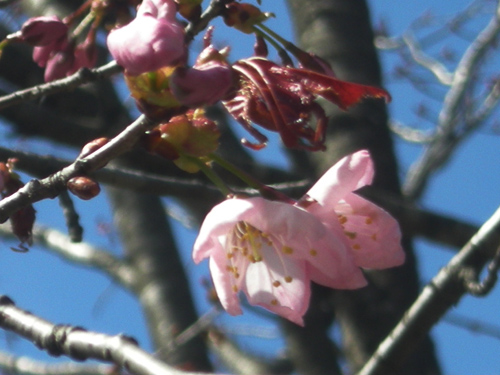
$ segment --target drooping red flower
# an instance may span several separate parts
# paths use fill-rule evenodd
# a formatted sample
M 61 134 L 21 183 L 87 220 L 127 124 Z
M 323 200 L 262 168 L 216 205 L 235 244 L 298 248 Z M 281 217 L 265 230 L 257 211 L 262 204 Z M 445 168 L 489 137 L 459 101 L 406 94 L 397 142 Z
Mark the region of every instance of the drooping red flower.
M 230 99 L 223 102 L 227 110 L 241 125 L 255 137 L 258 143 L 253 143 L 243 139 L 243 143 L 252 148 L 260 149 L 266 146 L 267 138 L 254 127 L 252 123 L 259 125 L 268 130 L 279 132 L 286 147 L 307 149 L 312 151 L 325 150 L 324 142 L 327 122 L 327 118 L 323 109 L 316 101 L 317 97 L 322 97 L 345 110 L 365 98 L 379 98 L 390 99 L 389 95 L 384 89 L 342 81 L 330 75 L 304 69 L 282 66 L 260 57 L 254 57 L 236 62 L 233 67 L 239 78 L 239 87 L 234 96 Z M 310 125 L 314 118 L 316 122 L 315 126 Z

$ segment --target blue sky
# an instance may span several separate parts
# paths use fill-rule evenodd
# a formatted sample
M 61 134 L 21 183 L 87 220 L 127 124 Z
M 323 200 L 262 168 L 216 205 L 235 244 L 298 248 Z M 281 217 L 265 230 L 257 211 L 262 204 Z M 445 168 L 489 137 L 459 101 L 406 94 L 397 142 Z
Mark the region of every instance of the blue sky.
M 0 293 L 10 295 L 18 305 L 54 322 L 80 325 L 89 329 L 113 334 L 124 333 L 138 338 L 143 347 L 150 348 L 141 312 L 132 296 L 95 271 L 73 266 L 35 246 L 29 253 L 21 254 L 8 250 L 11 243 L 3 240 L 0 261 L 4 266 L 0 275 Z M 500 202 L 500 178 L 498 158 L 499 138 L 489 124 L 460 147 L 452 161 L 433 177 L 421 203 L 424 207 L 479 224 L 485 221 L 496 209 Z M 451 375 L 496 373 L 500 367 L 499 342 L 495 339 L 470 332 L 443 322 L 432 331 L 445 372 Z M 418 15 L 430 10 L 433 14 L 451 15 L 471 2 L 462 0 L 436 2 L 428 0 L 402 2 L 394 0 L 370 0 L 373 21 L 383 19 L 392 34 L 401 34 Z M 398 57 L 388 52 L 382 52 L 381 57 L 386 75 L 386 87 L 394 98 L 389 109 L 394 119 L 409 125 L 428 128 L 432 125 L 415 115 L 416 106 L 428 99 L 403 81 L 395 80 L 391 73 L 391 67 L 398 63 Z M 75 200 L 86 229 L 85 240 L 119 254 L 119 245 L 116 233 L 101 234 L 97 228 L 112 221 L 104 194 L 89 202 Z M 265 352 L 269 346 L 280 351 L 281 341 L 257 338 L 244 334 L 250 323 L 257 325 L 266 336 L 274 336 L 277 332 L 262 319 L 245 316 L 237 318 L 224 317 L 218 321 L 238 334 L 234 336 L 247 347 L 257 343 Z M 452 312 L 500 326 L 498 315 L 500 308 L 499 287 L 483 300 L 466 296 Z M 448 261 L 454 252 L 431 243 L 418 240 L 417 244 L 422 284 L 426 283 Z M 195 236 L 193 231 L 174 223 L 176 232 L 180 233 L 179 244 L 183 249 L 184 262 L 190 274 L 200 311 L 205 311 L 207 305 L 203 300 L 204 292 L 200 282 L 201 278 L 208 275 L 206 265 L 196 266 L 190 261 L 190 249 Z M 253 37 L 239 36 L 235 39 L 220 26 L 215 30 L 215 40 L 222 46 L 229 44 L 233 46 L 233 55 L 235 59 L 252 53 Z M 263 0 L 262 10 L 276 12 L 277 18 L 269 21 L 269 26 L 291 39 L 291 29 L 283 0 Z M 65 230 L 61 214 L 56 201 L 44 201 L 36 205 L 39 223 Z M 0 332 L 0 349 L 41 359 L 48 359 L 30 344 Z M 421 152 L 423 147 L 396 140 L 396 146 L 400 164 L 400 174 L 403 179 L 408 168 Z M 263 161 L 271 159 L 278 164 L 284 163 L 276 146 L 258 154 Z M 51 153 L 60 151 L 35 141 L 33 145 L 40 152 Z M 480 17 L 470 28 L 471 33 L 487 21 L 487 15 Z M 466 46 L 466 40 L 452 42 L 459 55 Z M 19 139 L 18 146 L 24 148 L 31 143 Z M 430 105 L 431 109 L 439 110 L 437 103 Z M 64 151 L 68 156 L 77 154 L 71 151 Z M 193 54 L 199 45 L 194 43 Z

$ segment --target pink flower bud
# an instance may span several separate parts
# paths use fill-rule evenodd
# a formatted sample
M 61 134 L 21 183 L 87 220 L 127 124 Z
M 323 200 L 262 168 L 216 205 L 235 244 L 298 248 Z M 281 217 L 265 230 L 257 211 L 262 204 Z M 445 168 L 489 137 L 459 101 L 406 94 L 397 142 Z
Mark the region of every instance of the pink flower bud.
M 61 38 L 49 44 L 42 46 L 35 47 L 33 51 L 33 58 L 34 62 L 38 64 L 41 67 L 45 67 L 52 55 L 65 48 L 68 42 L 66 38 Z
M 90 41 L 87 39 L 82 43 L 77 46 L 74 51 L 75 61 L 73 69 L 76 71 L 81 68 L 84 67 L 91 69 L 96 65 L 97 59 L 97 49 L 94 41 Z
M 27 43 L 36 46 L 45 46 L 56 41 L 67 34 L 68 28 L 57 16 L 43 16 L 41 17 L 37 17 L 31 18 L 24 23 L 21 29 L 21 39 Z
M 219 51 L 210 45 L 201 52 L 193 68 L 178 67 L 171 76 L 170 83 L 172 92 L 179 102 L 190 107 L 199 107 L 208 105 L 212 105 L 225 98 L 233 85 L 233 73 L 232 69 L 226 61 L 225 51 Z
M 223 64 L 215 63 L 207 64 L 198 68 L 177 68 L 171 78 L 171 89 L 175 97 L 184 105 L 191 107 L 200 107 L 214 104 L 226 96 L 233 83 L 233 73 L 231 67 Z
M 58 79 L 63 78 L 74 71 L 75 58 L 74 53 L 74 45 L 69 43 L 64 49 L 57 51 L 50 56 L 47 62 L 45 69 L 44 78 L 46 82 L 49 82 Z
M 107 43 L 109 51 L 118 64 L 124 67 L 128 74 L 135 75 L 156 70 L 165 66 L 174 65 L 186 59 L 186 47 L 184 41 L 184 29 L 175 19 L 176 4 L 171 0 L 144 0 L 138 10 L 137 17 L 128 24 L 111 32 L 108 37 Z

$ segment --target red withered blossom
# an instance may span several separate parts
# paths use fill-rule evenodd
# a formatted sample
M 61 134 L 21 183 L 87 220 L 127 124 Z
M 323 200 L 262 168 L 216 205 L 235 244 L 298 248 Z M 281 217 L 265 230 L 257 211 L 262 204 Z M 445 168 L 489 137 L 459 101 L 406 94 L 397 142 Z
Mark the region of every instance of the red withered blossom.
M 299 148 L 315 151 L 325 149 L 324 142 L 327 122 L 327 118 L 323 109 L 316 101 L 317 97 L 322 97 L 344 110 L 357 103 L 364 98 L 379 98 L 390 99 L 389 95 L 384 89 L 342 81 L 332 76 L 300 68 L 281 66 L 262 57 L 254 57 L 237 61 L 233 66 L 234 71 L 238 74 L 239 85 L 234 96 L 223 103 L 231 115 L 248 131 L 256 138 L 257 143 L 252 143 L 244 139 L 242 143 L 254 149 L 260 149 L 266 146 L 267 137 L 252 126 L 252 122 L 268 130 L 279 132 L 285 146 L 292 148 Z M 316 125 L 311 125 L 314 120 Z

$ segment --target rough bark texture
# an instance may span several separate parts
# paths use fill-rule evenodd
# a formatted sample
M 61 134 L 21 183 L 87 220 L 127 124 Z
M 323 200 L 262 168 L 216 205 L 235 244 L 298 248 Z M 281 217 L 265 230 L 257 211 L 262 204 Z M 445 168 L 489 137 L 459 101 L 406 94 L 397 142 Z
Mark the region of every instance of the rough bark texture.
M 330 62 L 336 74 L 340 79 L 377 86 L 382 86 L 380 69 L 374 45 L 368 10 L 364 0 L 321 0 L 314 1 L 288 0 L 295 26 L 299 45 L 308 51 L 316 53 Z M 372 271 L 367 273 L 370 282 L 370 286 L 357 291 L 339 291 L 328 295 L 334 305 L 336 317 L 341 327 L 343 336 L 343 351 L 352 371 L 358 371 L 393 327 L 416 296 L 418 291 L 418 279 L 410 240 L 406 239 L 407 260 L 404 266 L 386 271 Z M 312 156 L 308 161 L 317 176 L 344 155 L 363 148 L 370 150 L 376 166 L 375 186 L 391 192 L 399 192 L 397 169 L 392 143 L 387 125 L 387 114 L 385 106 L 378 101 L 366 101 L 347 112 L 331 107 L 327 108 L 331 118 L 328 131 L 327 151 Z M 394 369 L 394 374 L 435 374 L 440 373 L 431 341 L 427 338 L 414 356 L 399 369 Z M 303 171 L 308 169 L 302 165 L 297 167 Z

